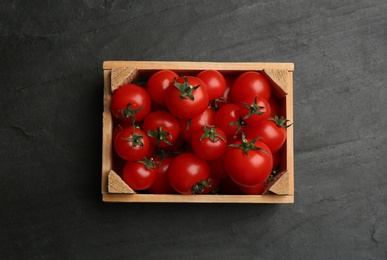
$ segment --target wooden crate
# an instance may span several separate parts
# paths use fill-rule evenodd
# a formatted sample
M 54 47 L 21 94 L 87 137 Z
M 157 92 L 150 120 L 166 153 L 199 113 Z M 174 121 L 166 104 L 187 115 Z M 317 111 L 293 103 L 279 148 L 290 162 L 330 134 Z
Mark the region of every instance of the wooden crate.
M 214 69 L 219 71 L 224 74 L 228 74 L 236 76 L 246 71 L 258 71 L 264 73 L 270 81 L 274 92 L 276 96 L 280 101 L 284 116 L 293 123 L 293 79 L 294 63 L 264 63 L 260 62 L 244 63 L 212 62 L 172 62 L 150 61 L 106 61 L 103 63 L 104 77 L 104 96 L 103 129 L 102 172 L 102 200 L 105 202 L 153 202 L 186 203 L 294 203 L 294 160 L 293 137 L 293 125 L 287 129 L 287 140 L 282 150 L 282 157 L 280 171 L 273 180 L 269 183 L 264 195 L 191 195 L 169 194 L 138 194 L 129 187 L 114 170 L 114 166 L 112 142 L 113 118 L 110 109 L 111 95 L 112 91 L 121 85 L 128 83 L 137 78 L 146 78 L 156 71 L 164 69 L 169 69 L 184 75 L 194 75 L 203 70 L 210 69 Z

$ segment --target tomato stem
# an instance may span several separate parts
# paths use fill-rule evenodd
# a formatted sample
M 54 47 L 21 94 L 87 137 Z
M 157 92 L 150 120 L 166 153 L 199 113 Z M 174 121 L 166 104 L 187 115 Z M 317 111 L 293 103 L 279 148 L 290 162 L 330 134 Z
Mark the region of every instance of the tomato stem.
M 193 91 L 194 91 L 200 87 L 202 85 L 192 86 L 191 83 L 190 85 L 186 76 L 182 76 L 184 77 L 184 83 L 180 83 L 176 82 L 176 78 L 174 81 L 174 85 L 180 92 L 180 98 L 185 99 L 189 99 L 193 101 L 194 101 Z
M 248 104 L 244 102 L 241 102 L 242 104 L 243 105 L 249 109 L 249 113 L 243 118 L 244 120 L 247 119 L 253 115 L 261 115 L 265 113 L 261 111 L 260 110 L 266 107 L 262 106 L 259 106 L 257 102 L 258 102 L 258 98 L 256 96 L 254 99 L 254 103 L 252 104 Z
M 142 141 L 143 137 L 141 134 L 138 134 L 133 131 L 132 137 L 126 138 L 122 138 L 122 140 L 125 140 L 129 142 L 132 142 L 132 147 L 140 146 L 143 147 L 144 145 Z
M 249 156 L 248 152 L 251 150 L 257 150 L 261 151 L 267 155 L 268 155 L 267 151 L 264 149 L 255 145 L 255 142 L 260 139 L 261 139 L 261 137 L 257 137 L 250 141 L 247 140 L 244 133 L 242 131 L 242 144 L 230 144 L 229 146 L 241 149 L 245 155 Z
M 216 133 L 216 128 L 215 126 L 211 126 L 205 125 L 203 129 L 204 130 L 204 134 L 200 137 L 200 141 L 202 141 L 202 139 L 208 138 L 212 142 L 216 142 L 220 140 L 220 139 L 225 142 L 227 141 L 220 135 L 221 134 Z M 219 138 L 215 140 L 215 137 L 217 137 Z
M 291 120 L 286 120 L 283 116 L 279 117 L 276 115 L 274 115 L 274 118 L 270 118 L 267 120 L 270 120 L 276 123 L 276 125 L 282 128 L 286 128 L 285 129 L 291 126 L 293 124 L 287 125 L 286 124 Z
M 134 115 L 141 111 L 144 108 L 145 104 L 141 107 L 137 109 L 132 109 L 131 106 L 135 105 L 131 103 L 128 103 L 126 107 L 126 109 L 122 110 L 118 110 L 118 112 L 121 112 L 123 118 L 130 118 L 132 120 L 133 124 L 135 120 Z
M 156 130 L 149 130 L 147 133 L 147 135 L 156 139 L 156 146 L 159 146 L 160 142 L 163 141 L 169 145 L 173 145 L 172 144 L 167 138 L 168 137 L 172 138 L 172 137 L 168 132 L 164 132 L 162 126 L 158 126 L 158 129 Z
M 200 181 L 196 183 L 196 184 L 192 186 L 191 192 L 193 195 L 198 194 L 202 194 L 204 190 L 204 187 L 208 188 L 212 187 L 211 186 L 208 182 L 204 180 L 200 180 Z

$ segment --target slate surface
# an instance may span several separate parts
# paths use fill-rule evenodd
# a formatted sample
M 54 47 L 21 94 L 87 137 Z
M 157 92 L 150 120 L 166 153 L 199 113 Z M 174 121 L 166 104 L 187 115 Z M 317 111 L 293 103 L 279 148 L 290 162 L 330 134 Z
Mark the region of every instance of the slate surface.
M 0 6 L 1 20 L 0 155 L 1 160 L 0 237 L 1 259 L 343 259 L 387 259 L 387 251 L 386 103 L 387 61 L 387 1 L 163 1 L 85 1 L 1 1 Z M 102 64 L 103 60 L 253 61 L 295 62 L 294 109 L 296 193 L 294 205 L 120 204 L 103 204 L 100 193 L 102 85 Z

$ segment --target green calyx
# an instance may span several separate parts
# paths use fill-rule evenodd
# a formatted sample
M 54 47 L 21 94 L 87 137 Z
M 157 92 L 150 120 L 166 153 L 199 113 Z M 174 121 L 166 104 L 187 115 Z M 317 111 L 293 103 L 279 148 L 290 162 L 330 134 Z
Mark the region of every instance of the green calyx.
M 244 133 L 242 131 L 242 143 L 240 144 L 231 144 L 228 146 L 238 148 L 242 150 L 244 154 L 245 154 L 249 156 L 248 152 L 252 150 L 261 151 L 267 155 L 269 155 L 265 149 L 256 146 L 255 143 L 257 140 L 261 139 L 261 137 L 257 137 L 250 141 L 247 140 Z
M 193 91 L 194 91 L 200 87 L 202 85 L 193 86 L 189 84 L 188 80 L 184 75 L 184 83 L 180 83 L 176 82 L 176 80 L 174 81 L 174 85 L 180 92 L 180 98 L 184 99 L 188 99 L 194 101 Z
M 134 105 L 132 103 L 128 103 L 126 107 L 126 109 L 122 110 L 118 110 L 118 112 L 121 112 L 123 118 L 130 118 L 132 121 L 133 123 L 135 120 L 134 115 L 141 111 L 144 107 L 144 106 L 141 107 L 137 109 L 133 109 L 130 107 Z
M 237 127 L 237 129 L 235 133 L 236 134 L 237 134 L 241 131 L 242 127 L 243 127 L 247 126 L 246 122 L 245 122 L 241 116 L 240 116 L 238 121 L 231 122 L 228 126 L 228 127 L 235 126 Z
M 138 146 L 143 147 L 144 145 L 142 141 L 143 137 L 141 134 L 136 134 L 138 133 L 133 132 L 132 137 L 126 138 L 122 138 L 122 139 L 132 143 L 132 147 L 134 147 Z
M 208 188 L 212 187 L 211 186 L 207 181 L 201 180 L 200 181 L 193 185 L 191 189 L 191 193 L 194 195 L 197 194 L 202 194 L 204 190 L 204 187 Z
M 137 162 L 142 164 L 148 169 L 152 169 L 156 168 L 156 162 L 152 159 L 154 158 L 147 159 L 145 156 L 141 161 L 137 161 Z
M 243 118 L 244 120 L 252 116 L 253 115 L 261 115 L 265 113 L 261 111 L 260 110 L 266 107 L 262 106 L 259 106 L 257 102 L 258 102 L 258 98 L 256 96 L 254 99 L 254 103 L 252 104 L 248 104 L 244 102 L 242 102 L 240 103 L 249 109 L 249 113 Z
M 285 129 L 291 126 L 293 124 L 287 125 L 286 124 L 291 120 L 286 120 L 283 116 L 279 117 L 276 115 L 274 115 L 274 118 L 270 118 L 267 120 L 270 120 L 276 123 L 276 125 L 282 128 L 286 128 Z
M 172 137 L 168 132 L 164 132 L 162 126 L 159 126 L 157 130 L 149 130 L 147 133 L 147 135 L 156 139 L 156 146 L 159 146 L 160 142 L 162 141 L 168 144 L 168 145 L 172 145 L 172 143 L 166 138 L 168 137 L 172 138 Z
M 204 130 L 204 134 L 200 137 L 200 141 L 201 141 L 206 138 L 210 139 L 211 142 L 216 142 L 220 140 L 221 139 L 222 141 L 226 142 L 226 141 L 220 134 L 216 133 L 216 128 L 215 126 L 211 126 L 205 125 L 203 129 Z M 215 141 L 215 137 L 218 137 L 219 139 L 216 139 Z

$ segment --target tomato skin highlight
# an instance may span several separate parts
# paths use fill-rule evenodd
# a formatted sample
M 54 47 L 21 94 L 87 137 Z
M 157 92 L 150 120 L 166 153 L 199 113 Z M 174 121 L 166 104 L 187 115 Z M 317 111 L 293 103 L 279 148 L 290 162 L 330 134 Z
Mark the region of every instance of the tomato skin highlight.
M 192 153 L 184 153 L 175 157 L 170 164 L 168 169 L 167 174 L 169 182 L 176 192 L 183 194 L 192 194 L 192 189 L 194 185 L 201 181 L 207 181 L 210 176 L 210 171 L 207 162 L 196 155 Z
M 151 108 L 151 100 L 147 91 L 143 88 L 137 85 L 133 84 L 127 84 L 121 86 L 113 92 L 111 102 L 111 111 L 114 116 L 119 119 L 131 123 L 138 122 L 144 119 L 149 112 Z M 132 115 L 125 115 L 125 111 L 129 108 L 135 111 Z
M 207 87 L 204 82 L 200 79 L 196 77 L 190 76 L 180 77 L 175 80 L 175 83 L 180 84 L 184 84 L 186 79 L 188 83 L 192 88 L 198 86 L 198 88 L 192 91 L 193 99 L 192 101 L 188 96 L 181 97 L 181 91 L 177 87 L 173 85 L 166 89 L 166 105 L 169 111 L 175 116 L 180 119 L 191 119 L 201 114 L 205 110 L 207 109 L 209 101 L 207 90 Z
M 262 74 L 258 72 L 250 71 L 243 73 L 236 78 L 233 85 L 231 89 L 231 94 L 232 102 L 239 103 L 245 96 L 258 95 L 268 100 L 271 95 L 271 89 L 270 84 L 267 78 Z
M 179 77 L 176 73 L 170 70 L 162 70 L 150 75 L 152 76 L 148 79 L 147 86 L 148 92 L 151 99 L 151 100 L 157 104 L 164 106 L 166 105 L 165 96 L 166 98 L 166 89 L 172 84 L 173 84 L 174 79 Z
M 116 153 L 123 159 L 129 161 L 133 161 L 140 160 L 147 155 L 150 146 L 148 137 L 146 135 L 140 128 L 129 127 L 124 129 L 118 133 L 116 138 L 114 141 L 114 145 Z M 134 142 L 129 140 L 136 136 L 141 136 L 138 144 L 134 143 Z
M 271 152 L 269 148 L 261 141 L 258 140 L 254 142 L 255 146 L 264 150 L 249 150 L 246 155 L 243 150 L 237 147 L 229 146 L 226 148 L 224 156 L 225 168 L 228 175 L 233 181 L 240 185 L 251 187 L 257 186 L 263 182 L 269 177 L 272 170 L 273 160 Z M 242 141 L 234 143 L 236 145 L 241 145 Z M 253 140 L 246 140 L 250 142 Z
M 208 96 L 209 100 L 212 100 L 221 97 L 224 93 L 226 89 L 226 82 L 225 78 L 219 71 L 213 70 L 205 70 L 201 72 L 195 77 L 201 78 L 200 79 L 206 84 L 207 88 Z

